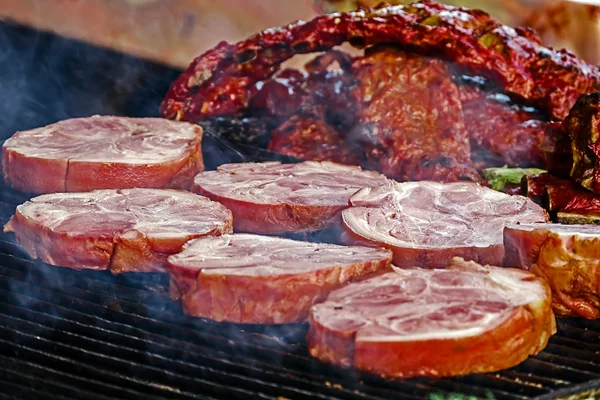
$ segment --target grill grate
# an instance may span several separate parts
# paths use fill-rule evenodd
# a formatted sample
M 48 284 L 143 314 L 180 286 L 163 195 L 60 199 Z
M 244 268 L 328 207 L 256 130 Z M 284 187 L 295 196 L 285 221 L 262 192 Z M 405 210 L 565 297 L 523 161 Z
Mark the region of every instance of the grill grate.
M 204 398 L 325 399 L 419 399 L 458 394 L 480 399 L 549 399 L 581 393 L 591 397 L 594 388 L 600 387 L 600 322 L 575 319 L 559 319 L 559 333 L 553 337 L 545 351 L 515 368 L 497 373 L 448 379 L 428 379 L 388 380 L 349 369 L 322 364 L 309 356 L 304 339 L 307 327 L 303 324 L 272 327 L 221 324 L 185 316 L 177 305 L 168 299 L 166 277 L 156 274 L 113 277 L 109 272 L 79 271 L 53 267 L 30 260 L 12 241 L 12 236 L 1 234 L 0 239 L 0 388 L 5 398 L 42 399 L 200 399 Z M 5 223 L 16 206 L 28 197 L 3 187 L 0 196 L 0 222 Z

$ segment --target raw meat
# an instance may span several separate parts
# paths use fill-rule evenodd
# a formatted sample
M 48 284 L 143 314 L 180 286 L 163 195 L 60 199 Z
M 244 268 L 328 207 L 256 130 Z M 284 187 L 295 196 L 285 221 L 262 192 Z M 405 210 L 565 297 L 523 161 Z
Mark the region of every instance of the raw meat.
M 541 207 L 524 197 L 504 194 L 471 182 L 444 183 L 424 181 L 401 183 L 392 182 L 376 188 L 366 188 L 356 193 L 350 200 L 352 207 L 342 212 L 343 224 L 347 234 L 343 240 L 347 243 L 371 243 L 389 248 L 394 252 L 394 265 L 401 267 L 444 267 L 452 257 L 458 256 L 484 264 L 501 265 L 504 254 L 503 243 L 503 227 L 510 223 L 547 222 L 547 214 Z
M 358 167 L 341 165 L 329 162 L 316 162 L 309 161 L 297 164 L 281 164 L 277 162 L 226 164 L 218 167 L 217 171 L 208 171 L 198 174 L 194 180 L 193 191 L 206 196 L 225 205 L 234 213 L 234 230 L 241 232 L 272 234 L 314 232 L 339 224 L 340 212 L 348 206 L 348 199 L 358 190 L 367 187 L 378 186 L 388 181 L 383 175 L 372 171 L 363 171 Z
M 17 240 L 33 258 L 38 258 L 49 264 L 77 269 L 109 270 L 114 273 L 131 272 L 165 272 L 167 256 L 180 250 L 183 244 L 191 239 L 209 235 L 219 235 L 232 232 L 232 214 L 225 207 L 204 197 L 183 191 L 163 189 L 123 189 L 119 190 L 103 190 L 81 193 L 59 193 L 39 196 L 17 207 L 16 213 L 4 228 L 4 232 L 15 232 Z
M 310 354 L 325 362 L 349 366 L 390 377 L 434 376 L 438 377 L 497 371 L 517 365 L 531 355 L 537 354 L 545 347 L 550 336 L 556 332 L 555 319 L 550 306 L 550 290 L 544 281 L 525 271 L 513 269 L 485 266 L 455 258 L 445 270 L 402 269 L 346 286 L 331 293 L 325 302 L 314 306 L 310 310 L 308 340 Z
M 505 228 L 504 235 L 504 240 L 506 251 L 504 263 L 507 266 L 528 269 L 548 282 L 552 290 L 552 304 L 555 312 L 560 315 L 573 315 L 591 319 L 600 319 L 600 227 L 592 225 L 530 224 L 524 225 L 510 225 Z
M 69 119 L 44 127 L 17 133 L 5 142 L 2 149 L 2 164 L 4 180 L 18 190 L 33 193 L 73 192 L 100 189 L 111 189 L 141 187 L 166 188 L 189 188 L 195 174 L 204 170 L 201 148 L 202 129 L 196 125 L 155 118 L 130 118 L 110 116 L 95 116 L 87 118 Z
M 392 256 L 390 251 L 380 248 L 354 247 L 311 243 L 287 239 L 249 234 L 236 234 L 197 239 L 186 244 L 181 252 L 168 258 L 172 285 L 180 292 L 184 311 L 190 315 L 231 322 L 273 324 L 298 322 L 306 320 L 309 308 L 316 302 L 323 300 L 330 291 L 348 282 L 364 278 L 375 273 L 389 270 Z

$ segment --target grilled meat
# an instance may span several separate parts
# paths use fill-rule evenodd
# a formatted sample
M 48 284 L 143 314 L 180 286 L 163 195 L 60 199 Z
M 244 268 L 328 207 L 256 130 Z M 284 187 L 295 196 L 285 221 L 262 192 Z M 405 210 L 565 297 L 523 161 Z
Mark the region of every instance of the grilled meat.
M 359 121 L 353 135 L 365 153 L 367 166 L 374 168 L 393 178 L 404 181 L 429 179 L 444 180 L 479 179 L 471 163 L 469 143 L 463 119 L 458 89 L 452 78 L 448 65 L 442 61 L 409 54 L 393 48 L 380 48 L 354 60 L 352 68 L 359 83 L 354 93 L 359 105 Z
M 391 251 L 383 249 L 307 242 L 248 234 L 235 234 L 211 238 L 204 238 L 188 242 L 180 253 L 169 257 L 169 272 L 171 279 L 172 293 L 180 294 L 184 311 L 189 315 L 236 323 L 275 324 L 301 322 L 306 320 L 309 308 L 315 303 L 322 302 L 329 292 L 349 282 L 364 279 L 374 274 L 391 270 Z
M 573 168 L 571 172 L 571 176 L 584 187 L 589 190 L 600 194 L 600 92 L 583 96 L 579 99 L 565 120 L 564 124 L 572 140 L 573 160 Z
M 390 248 L 394 253 L 394 264 L 399 267 L 424 267 L 437 268 L 444 267 L 452 257 L 458 256 L 485 264 L 500 265 L 503 257 L 502 233 L 503 227 L 510 223 L 547 222 L 547 215 L 542 208 L 522 196 L 512 196 L 483 187 L 473 182 L 438 183 L 425 181 L 421 182 L 392 183 L 374 188 L 366 188 L 359 191 L 350 198 L 351 207 L 342 212 L 342 219 L 345 229 L 349 234 L 346 238 L 347 243 L 369 243 Z
M 201 145 L 203 130 L 196 125 L 157 118 L 130 118 L 110 116 L 94 116 L 87 118 L 68 119 L 47 126 L 17 133 L 5 142 L 2 148 L 2 167 L 4 180 L 20 191 L 35 193 L 72 192 L 99 189 L 144 187 L 165 188 L 189 188 L 195 174 L 204 169 Z
M 508 165 L 512 167 L 528 167 L 545 165 L 546 157 L 541 146 L 549 128 L 549 124 L 544 116 L 535 110 L 512 103 L 508 97 L 500 93 L 491 91 L 486 92 L 473 85 L 464 84 L 460 86 L 463 116 L 471 147 L 471 157 L 478 169 Z
M 241 232 L 272 234 L 314 232 L 333 226 L 339 226 L 340 212 L 348 206 L 348 199 L 358 190 L 364 187 L 372 187 L 384 184 L 388 181 L 383 175 L 373 171 L 364 171 L 355 166 L 345 166 L 327 162 L 316 162 L 308 161 L 296 164 L 282 164 L 275 162 L 228 164 L 220 166 L 216 171 L 206 171 L 196 176 L 192 190 L 224 204 L 234 213 L 234 230 Z
M 77 269 L 109 270 L 114 274 L 126 272 L 165 272 L 169 255 L 177 253 L 186 242 L 194 238 L 210 235 L 219 235 L 232 232 L 232 213 L 221 204 L 188 192 L 175 190 L 137 188 L 117 190 L 101 190 L 78 193 L 58 193 L 39 196 L 17 207 L 16 213 L 4 228 L 4 232 L 15 232 L 17 240 L 32 258 L 39 258 L 45 263 Z
M 327 50 L 345 42 L 361 47 L 385 43 L 391 43 L 411 51 L 443 57 L 473 75 L 479 75 L 496 83 L 512 98 L 529 103 L 559 120 L 566 116 L 581 94 L 600 90 L 600 72 L 598 68 L 585 62 L 566 50 L 558 51 L 542 46 L 540 37 L 531 30 L 506 27 L 485 12 L 443 5 L 427 0 L 404 6 L 388 7 L 384 5 L 371 9 L 321 16 L 310 21 L 292 24 L 285 27 L 268 29 L 244 41 L 234 44 L 223 42 L 195 59 L 184 73 L 174 82 L 160 108 L 165 117 L 181 120 L 194 121 L 216 116 L 234 116 L 247 109 L 249 104 L 249 92 L 256 83 L 273 75 L 284 61 L 295 55 Z
M 527 272 L 513 269 L 485 266 L 455 258 L 445 270 L 401 269 L 338 289 L 332 292 L 326 301 L 311 308 L 309 320 L 310 327 L 307 338 L 310 354 L 325 362 L 357 368 L 389 377 L 433 376 L 437 377 L 461 375 L 476 372 L 491 372 L 516 365 L 545 347 L 550 336 L 556 332 L 555 319 L 550 306 L 550 291 L 546 283 Z
M 558 315 L 569 316 L 579 316 L 590 319 L 600 319 L 600 230 L 597 226 L 580 225 L 539 224 L 525 224 L 521 225 L 511 225 L 506 228 L 504 234 L 504 239 L 506 251 L 505 266 L 520 267 L 530 270 L 547 281 L 552 289 L 552 305 L 554 310 Z
M 524 193 L 533 200 L 539 204 L 543 205 L 558 222 L 568 224 L 600 224 L 600 195 L 596 194 L 585 189 L 572 180 L 558 178 L 548 173 L 544 174 L 528 176 L 523 179 Z

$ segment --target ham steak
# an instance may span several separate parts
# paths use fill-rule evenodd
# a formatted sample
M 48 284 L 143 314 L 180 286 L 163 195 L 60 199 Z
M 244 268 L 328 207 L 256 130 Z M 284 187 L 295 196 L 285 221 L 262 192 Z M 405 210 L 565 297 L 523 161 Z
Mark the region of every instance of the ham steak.
M 330 293 L 326 301 L 310 308 L 308 340 L 310 354 L 324 362 L 353 367 L 389 377 L 433 376 L 440 377 L 497 371 L 517 365 L 531 355 L 537 354 L 545 347 L 550 336 L 556 332 L 555 320 L 550 304 L 550 290 L 544 281 L 525 271 L 514 269 L 485 266 L 455 258 L 445 270 L 417 269 L 396 269 L 392 272 L 351 284 Z
M 390 248 L 394 253 L 394 265 L 401 267 L 444 267 L 452 257 L 457 256 L 484 264 L 501 265 L 504 256 L 503 241 L 503 227 L 511 223 L 546 222 L 548 216 L 541 207 L 524 197 L 504 194 L 471 182 L 442 183 L 429 181 L 400 183 L 392 182 L 376 188 L 364 188 L 350 198 L 351 207 L 343 211 L 342 218 L 345 230 L 344 241 L 350 243 L 374 244 Z
M 69 119 L 44 127 L 17 133 L 5 142 L 2 149 L 2 165 L 4 180 L 18 190 L 37 194 L 44 193 L 85 191 L 97 189 L 112 189 L 142 187 L 188 189 L 196 173 L 204 170 L 201 148 L 202 130 L 198 125 L 155 118 L 130 118 L 111 116 L 95 116 L 87 118 Z
M 49 264 L 77 269 L 109 270 L 114 273 L 131 272 L 164 272 L 168 255 L 178 252 L 184 243 L 191 239 L 209 235 L 218 235 L 232 232 L 232 214 L 225 207 L 204 197 L 183 191 L 164 189 L 138 189 L 104 190 L 80 193 L 62 193 L 41 195 L 17 207 L 16 212 L 4 228 L 4 232 L 15 232 L 17 240 L 33 258 L 38 258 Z
M 558 315 L 573 316 L 578 316 L 590 319 L 600 319 L 600 227 L 592 225 L 530 224 L 508 225 L 504 231 L 504 240 L 506 251 L 504 262 L 506 266 L 528 269 L 548 282 L 552 290 L 552 303 L 554 310 Z
M 282 164 L 275 162 L 227 164 L 221 166 L 215 171 L 208 171 L 198 174 L 194 180 L 193 191 L 222 203 L 232 211 L 234 216 L 234 227 L 235 231 L 265 234 L 276 234 L 310 232 L 318 231 L 339 223 L 340 212 L 348 206 L 348 200 L 357 190 L 367 187 L 378 186 L 388 181 L 383 175 L 373 171 L 366 171 L 354 166 L 346 166 L 329 162 L 308 161 L 296 164 Z
M 180 292 L 183 308 L 187 314 L 221 321 L 244 323 L 276 324 L 298 322 L 306 320 L 309 308 L 315 303 L 324 299 L 329 292 L 348 282 L 358 280 L 390 269 L 392 254 L 386 249 L 311 243 L 281 238 L 246 234 L 235 234 L 196 239 L 186 244 L 181 252 L 168 258 L 168 267 L 172 285 Z

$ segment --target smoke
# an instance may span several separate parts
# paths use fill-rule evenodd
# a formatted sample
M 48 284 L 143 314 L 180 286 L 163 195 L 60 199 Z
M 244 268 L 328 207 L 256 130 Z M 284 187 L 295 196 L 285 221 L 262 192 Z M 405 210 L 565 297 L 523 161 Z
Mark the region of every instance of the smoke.
M 25 130 L 55 122 L 66 118 L 105 114 L 136 116 L 158 116 L 158 107 L 168 87 L 180 71 L 74 41 L 4 22 L 0 24 L 0 139 L 6 139 L 19 130 Z

